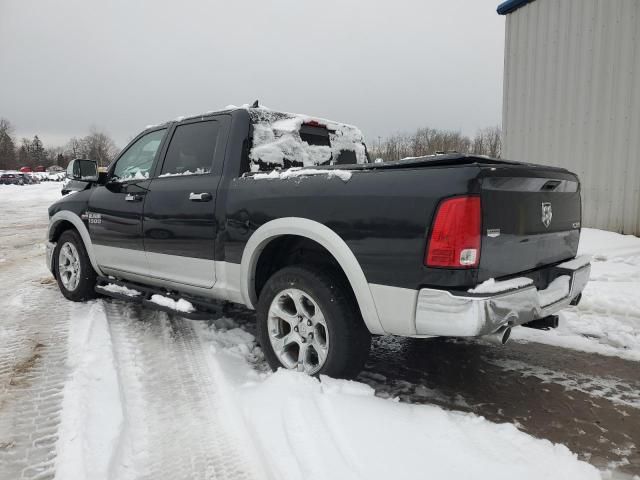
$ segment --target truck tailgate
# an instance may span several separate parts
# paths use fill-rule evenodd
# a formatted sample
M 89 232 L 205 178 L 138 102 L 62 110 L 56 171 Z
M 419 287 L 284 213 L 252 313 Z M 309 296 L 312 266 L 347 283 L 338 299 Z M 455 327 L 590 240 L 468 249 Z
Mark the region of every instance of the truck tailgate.
M 576 255 L 580 235 L 581 207 L 580 186 L 576 176 L 564 170 L 532 165 L 519 165 L 502 167 L 482 166 L 480 177 L 483 228 L 478 278 L 480 282 L 488 279 L 514 275 L 572 258 Z

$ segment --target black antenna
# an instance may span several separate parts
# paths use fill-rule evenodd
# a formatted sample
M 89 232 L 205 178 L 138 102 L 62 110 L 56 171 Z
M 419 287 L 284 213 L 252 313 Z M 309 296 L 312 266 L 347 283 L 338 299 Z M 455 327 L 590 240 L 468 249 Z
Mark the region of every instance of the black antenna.
M 258 100 L 254 100 L 256 101 L 252 104 L 252 108 L 259 108 L 259 102 Z

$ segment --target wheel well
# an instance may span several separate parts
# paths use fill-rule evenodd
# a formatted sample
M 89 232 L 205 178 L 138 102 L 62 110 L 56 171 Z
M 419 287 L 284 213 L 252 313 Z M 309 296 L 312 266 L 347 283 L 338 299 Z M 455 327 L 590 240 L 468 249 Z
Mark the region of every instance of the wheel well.
M 271 240 L 262 251 L 257 262 L 255 273 L 255 293 L 258 298 L 262 289 L 273 273 L 287 266 L 294 265 L 316 265 L 329 268 L 341 276 L 353 300 L 357 304 L 356 298 L 348 279 L 341 266 L 329 251 L 319 243 L 308 238 L 296 235 L 282 235 Z
M 57 241 L 64 231 L 74 229 L 72 230 L 76 230 L 75 226 L 69 221 L 65 220 L 60 220 L 62 221 L 57 222 L 54 227 L 52 231 L 50 232 L 50 236 L 49 241 L 53 242 Z

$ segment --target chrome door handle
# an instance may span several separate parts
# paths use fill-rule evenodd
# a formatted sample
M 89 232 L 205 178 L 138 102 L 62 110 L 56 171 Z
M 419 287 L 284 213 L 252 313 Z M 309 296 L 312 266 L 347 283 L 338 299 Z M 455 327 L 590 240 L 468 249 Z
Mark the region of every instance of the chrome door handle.
M 199 193 L 195 193 L 191 192 L 189 196 L 189 200 L 191 201 L 202 202 L 207 202 L 212 200 L 212 196 L 211 194 L 207 192 Z
M 130 193 L 125 196 L 125 200 L 131 202 L 135 202 L 143 200 L 141 195 L 132 194 Z

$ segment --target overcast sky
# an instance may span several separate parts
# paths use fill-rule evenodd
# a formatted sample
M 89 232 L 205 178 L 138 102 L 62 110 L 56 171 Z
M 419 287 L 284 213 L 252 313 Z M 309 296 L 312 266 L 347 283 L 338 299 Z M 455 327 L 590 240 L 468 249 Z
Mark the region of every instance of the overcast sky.
M 0 117 L 8 118 L 15 126 L 17 138 L 39 134 L 47 147 L 65 143 L 72 136 L 84 136 L 92 125 L 107 131 L 121 147 L 148 124 L 160 123 L 180 115 L 194 114 L 258 100 L 271 108 L 309 114 L 358 125 L 372 144 L 379 137 L 424 126 L 459 130 L 471 135 L 479 128 L 501 123 L 504 18 L 496 15 L 497 0 L 331 0 L 313 1 L 97 0 L 0 0 Z

